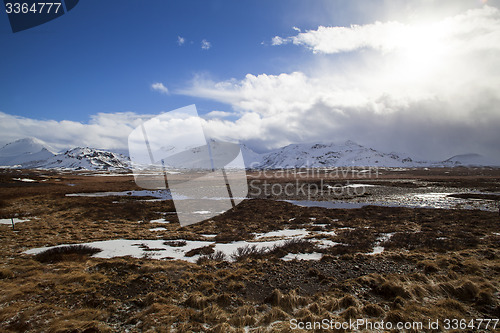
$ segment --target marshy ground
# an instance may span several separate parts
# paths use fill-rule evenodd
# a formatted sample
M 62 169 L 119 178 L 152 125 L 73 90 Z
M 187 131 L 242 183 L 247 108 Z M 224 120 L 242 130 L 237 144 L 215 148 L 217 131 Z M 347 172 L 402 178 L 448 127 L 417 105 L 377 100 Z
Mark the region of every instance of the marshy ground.
M 0 219 L 16 218 L 27 221 L 14 225 L 0 223 L 0 331 L 11 332 L 278 332 L 297 331 L 290 322 L 319 322 L 325 319 L 344 322 L 354 319 L 366 319 L 375 322 L 423 322 L 424 327 L 406 331 L 432 331 L 425 326 L 429 320 L 442 323 L 435 331 L 445 331 L 444 320 L 500 319 L 500 218 L 497 208 L 500 185 L 500 170 L 484 168 L 385 169 L 370 177 L 361 178 L 359 173 L 340 174 L 299 171 L 303 175 L 254 172 L 248 173 L 249 184 L 263 190 L 230 211 L 198 224 L 180 228 L 172 201 L 152 196 L 134 196 L 132 191 L 141 191 L 130 175 L 103 175 L 81 172 L 1 170 L 0 175 Z M 79 248 L 43 257 L 27 254 L 26 250 L 63 244 L 80 244 L 119 239 L 142 240 L 142 256 L 103 258 Z M 371 205 L 392 198 L 404 198 L 427 193 L 446 193 L 439 203 L 454 203 L 437 208 L 418 208 L 402 199 L 400 207 Z M 318 184 L 316 196 L 306 197 L 299 190 L 291 197 L 278 192 L 264 193 L 265 182 L 284 186 L 291 183 L 290 191 L 303 184 Z M 362 208 L 346 209 L 300 206 L 283 200 L 363 203 Z M 182 253 L 186 260 L 154 259 L 156 255 L 176 248 L 181 250 L 187 241 L 206 245 Z M 363 193 L 333 195 L 328 186 L 348 186 L 353 184 L 376 185 L 364 187 Z M 229 254 L 217 250 L 239 242 L 248 244 Z M 66 194 L 117 192 L 125 194 L 106 196 L 70 196 Z M 483 323 L 479 331 L 500 331 L 500 323 L 493 329 L 493 321 L 487 329 Z M 150 248 L 147 241 L 162 241 L 160 248 Z M 283 230 L 296 231 L 301 237 L 287 237 Z M 477 320 L 474 325 L 456 331 L 477 331 Z M 273 246 L 252 246 L 269 240 Z

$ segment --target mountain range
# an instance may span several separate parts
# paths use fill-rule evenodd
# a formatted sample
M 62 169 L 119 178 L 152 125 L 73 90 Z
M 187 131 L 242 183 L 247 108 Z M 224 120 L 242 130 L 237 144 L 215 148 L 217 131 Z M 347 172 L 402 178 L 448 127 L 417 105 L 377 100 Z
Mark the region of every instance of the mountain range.
M 261 154 L 257 153 L 245 145 L 240 145 L 246 168 L 263 169 L 337 167 L 356 166 L 399 167 L 443 167 L 466 166 L 500 166 L 478 154 L 471 154 L 457 155 L 442 161 L 417 161 L 406 155 L 397 153 L 384 153 L 358 144 L 352 141 L 347 141 L 343 144 L 321 143 L 293 144 Z M 129 170 L 131 166 L 130 158 L 126 155 L 100 149 L 76 147 L 62 152 L 57 152 L 51 147 L 42 141 L 35 138 L 24 138 L 8 144 L 0 148 L 0 166 L 14 168 L 70 169 L 71 170 Z M 193 160 L 200 151 L 196 149 L 192 149 L 184 154 L 188 159 L 191 153 Z
M 84 170 L 117 170 L 130 168 L 130 160 L 127 156 L 103 150 L 88 148 L 74 148 L 58 153 L 52 148 L 41 140 L 34 138 L 24 138 L 8 144 L 0 149 L 0 166 L 23 168 L 61 169 Z

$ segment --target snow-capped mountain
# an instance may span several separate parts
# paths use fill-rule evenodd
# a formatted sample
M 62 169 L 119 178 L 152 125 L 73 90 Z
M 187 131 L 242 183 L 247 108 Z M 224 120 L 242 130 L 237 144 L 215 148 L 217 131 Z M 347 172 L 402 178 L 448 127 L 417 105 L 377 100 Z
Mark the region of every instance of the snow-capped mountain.
M 55 150 L 41 140 L 34 138 L 24 138 L 5 145 L 0 150 L 0 165 L 5 166 L 13 166 L 18 165 L 28 167 L 38 164 L 56 155 Z
M 266 153 L 259 154 L 243 144 L 240 145 L 245 167 L 255 169 L 303 168 L 361 166 L 397 167 L 488 166 L 500 166 L 500 163 L 491 161 L 478 154 L 471 154 L 457 155 L 442 162 L 422 161 L 416 161 L 407 155 L 396 153 L 384 153 L 358 144 L 352 141 L 348 141 L 342 144 L 324 143 L 292 144 Z M 79 170 L 130 170 L 132 166 L 129 157 L 115 152 L 90 148 L 74 148 L 61 153 L 55 153 L 53 149 L 42 141 L 34 138 L 26 138 L 8 144 L 0 149 L 0 166 L 4 166 L 24 168 L 55 168 Z M 206 159 L 207 153 L 202 146 L 179 153 L 174 158 L 166 159 L 166 166 L 175 168 L 202 167 L 207 165 Z M 211 140 L 211 148 L 212 164 L 218 167 L 228 164 L 238 153 L 237 146 Z M 239 168 L 243 164 L 232 161 L 228 166 Z
M 408 157 L 402 156 L 395 153 L 386 154 L 360 145 L 352 141 L 348 141 L 343 144 L 338 145 L 333 143 L 321 144 L 317 143 L 309 144 L 292 144 L 259 156 L 261 164 L 257 168 L 291 168 L 314 167 L 330 167 L 353 166 L 375 166 L 398 167 L 422 165 L 426 162 L 417 162 Z M 253 165 L 257 165 L 257 160 Z
M 246 168 L 257 168 L 261 166 L 264 158 L 266 154 L 261 154 L 257 153 L 242 143 L 240 146 L 243 158 Z
M 0 166 L 16 167 L 23 168 L 50 168 L 98 170 L 125 169 L 130 169 L 130 159 L 126 156 L 102 150 L 87 148 L 74 148 L 61 153 L 56 153 L 54 149 L 41 140 L 34 138 L 25 138 L 5 145 L 4 147 L 0 148 Z
M 90 148 L 86 148 L 75 148 L 68 150 L 63 153 L 52 156 L 42 163 L 36 166 L 39 168 L 56 168 L 73 169 L 77 170 L 81 169 L 90 170 L 102 170 L 125 169 L 130 169 L 130 161 L 128 157 L 123 155 L 118 154 L 107 151 Z

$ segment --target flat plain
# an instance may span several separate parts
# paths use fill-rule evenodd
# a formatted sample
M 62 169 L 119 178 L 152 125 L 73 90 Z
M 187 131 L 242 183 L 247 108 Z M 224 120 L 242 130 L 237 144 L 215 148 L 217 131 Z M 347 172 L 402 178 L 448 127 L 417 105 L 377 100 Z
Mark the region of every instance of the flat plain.
M 361 169 L 342 174 L 322 170 L 253 171 L 248 173 L 249 197 L 235 208 L 203 222 L 183 227 L 177 221 L 173 201 L 162 191 L 146 191 L 137 186 L 131 174 L 3 169 L 0 175 L 0 332 L 292 332 L 291 319 L 300 322 L 319 322 L 325 319 L 341 322 L 358 319 L 395 323 L 453 319 L 492 319 L 500 317 L 500 220 L 499 212 L 500 170 L 489 168 L 426 168 L 422 169 L 383 169 L 364 177 Z M 86 244 L 68 248 L 43 252 L 53 246 Z M 499 331 L 499 325 L 486 328 L 484 324 L 478 331 Z

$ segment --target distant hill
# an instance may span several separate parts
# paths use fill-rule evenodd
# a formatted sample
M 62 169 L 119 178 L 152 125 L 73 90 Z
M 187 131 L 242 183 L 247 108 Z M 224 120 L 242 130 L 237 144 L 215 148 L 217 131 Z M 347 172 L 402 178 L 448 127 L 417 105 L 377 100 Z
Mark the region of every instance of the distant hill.
M 471 154 L 466 154 L 456 155 L 442 162 L 443 165 L 448 166 L 499 166 L 500 164 L 499 162 L 492 159 L 487 158 L 481 155 L 473 153 L 469 153 Z

